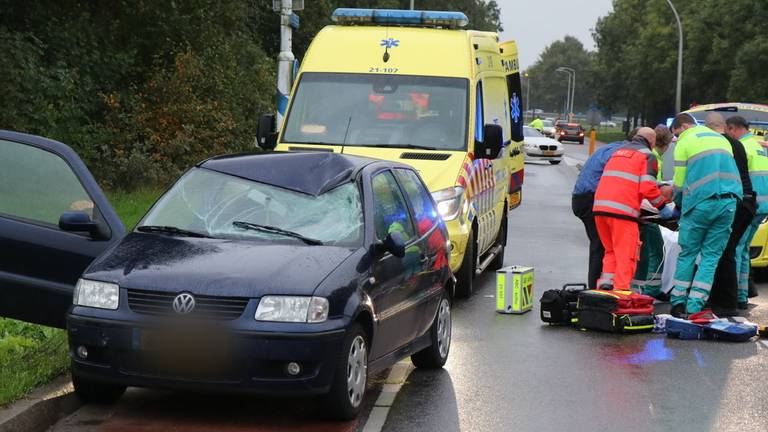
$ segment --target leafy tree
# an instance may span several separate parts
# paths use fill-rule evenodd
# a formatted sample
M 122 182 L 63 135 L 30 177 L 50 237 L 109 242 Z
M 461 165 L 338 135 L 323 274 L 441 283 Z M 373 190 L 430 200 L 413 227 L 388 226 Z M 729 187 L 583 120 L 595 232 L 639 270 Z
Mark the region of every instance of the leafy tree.
M 603 107 L 614 109 L 626 109 L 628 117 L 640 118 L 651 125 L 673 114 L 674 108 L 678 38 L 677 25 L 671 10 L 664 0 L 614 0 L 612 12 L 598 20 L 593 34 L 598 48 L 595 65 L 596 97 Z M 684 30 L 684 71 L 682 100 L 683 108 L 693 104 L 736 101 L 768 102 L 768 77 L 762 72 L 766 65 L 766 41 L 762 28 L 768 17 L 768 3 L 756 0 L 676 0 L 675 5 L 680 14 Z
M 593 54 L 587 51 L 579 40 L 571 36 L 566 36 L 563 40 L 554 42 L 544 49 L 538 60 L 526 71 L 529 75 L 531 85 L 530 96 L 532 101 L 531 108 L 539 108 L 558 112 L 562 112 L 565 103 L 568 86 L 568 73 L 555 72 L 558 67 L 570 67 L 576 71 L 576 82 L 574 111 L 586 111 L 593 99 L 591 87 L 591 77 L 593 66 Z

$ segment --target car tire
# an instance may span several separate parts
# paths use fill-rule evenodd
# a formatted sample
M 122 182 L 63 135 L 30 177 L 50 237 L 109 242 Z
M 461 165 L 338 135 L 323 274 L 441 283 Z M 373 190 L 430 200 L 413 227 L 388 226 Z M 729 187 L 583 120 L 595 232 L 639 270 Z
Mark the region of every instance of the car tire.
M 364 401 L 366 392 L 368 360 L 368 337 L 360 324 L 354 323 L 345 336 L 343 347 L 340 353 L 335 366 L 334 376 L 331 388 L 325 400 L 328 415 L 333 419 L 340 420 L 351 420 L 357 417 Z
M 561 160 L 550 160 L 549 163 L 553 165 L 555 165 L 560 164 Z
M 73 372 L 72 377 L 72 381 L 74 389 L 74 393 L 79 397 L 81 401 L 88 403 L 103 404 L 112 404 L 118 401 L 126 390 L 126 386 L 104 383 L 84 378 Z
M 438 309 L 429 331 L 431 344 L 427 347 L 416 353 L 411 356 L 411 361 L 417 368 L 426 369 L 441 369 L 447 361 L 450 350 L 451 336 L 451 303 L 447 292 L 443 290 Z
M 501 251 L 497 255 L 491 262 L 487 268 L 494 271 L 501 269 L 504 265 L 504 256 L 506 244 L 508 226 L 508 220 L 506 208 L 506 203 L 505 205 L 504 216 L 498 232 L 495 244 L 502 246 Z
M 461 266 L 456 275 L 457 280 L 456 291 L 456 296 L 459 298 L 468 298 L 472 295 L 477 259 L 476 255 L 477 251 L 476 236 L 474 228 L 470 233 Z

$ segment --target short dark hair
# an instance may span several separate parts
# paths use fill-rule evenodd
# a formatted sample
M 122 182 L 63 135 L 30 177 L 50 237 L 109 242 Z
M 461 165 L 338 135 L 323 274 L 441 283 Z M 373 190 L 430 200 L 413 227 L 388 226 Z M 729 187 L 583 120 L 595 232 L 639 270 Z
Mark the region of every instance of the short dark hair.
M 750 124 L 744 117 L 740 116 L 733 116 L 726 119 L 726 125 L 732 127 L 736 127 L 740 128 L 749 129 L 750 125 Z
M 674 119 L 670 128 L 671 129 L 678 129 L 682 127 L 687 124 L 690 125 L 697 125 L 696 121 L 691 114 L 685 113 L 679 113 Z

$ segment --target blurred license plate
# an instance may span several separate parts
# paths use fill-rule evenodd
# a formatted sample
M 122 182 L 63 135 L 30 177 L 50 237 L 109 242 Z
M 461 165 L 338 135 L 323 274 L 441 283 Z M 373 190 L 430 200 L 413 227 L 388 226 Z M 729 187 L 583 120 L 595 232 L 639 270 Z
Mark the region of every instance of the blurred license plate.
M 554 156 L 555 154 L 555 152 L 553 151 L 545 151 L 543 152 L 545 156 Z
M 227 335 L 212 331 L 204 331 L 198 328 L 190 329 L 173 328 L 160 330 L 154 329 L 142 329 L 139 333 L 139 346 L 140 350 L 170 352 L 180 354 L 185 354 L 203 351 L 214 351 L 220 353 L 229 351 L 230 339 Z

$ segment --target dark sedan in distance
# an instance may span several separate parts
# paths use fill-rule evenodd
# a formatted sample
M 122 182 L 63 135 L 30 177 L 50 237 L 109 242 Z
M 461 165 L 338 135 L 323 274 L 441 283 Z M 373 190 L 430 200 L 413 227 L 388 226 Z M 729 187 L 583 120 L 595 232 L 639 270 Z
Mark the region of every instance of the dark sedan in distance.
M 347 419 L 357 416 L 365 395 L 368 374 L 383 369 L 409 355 L 416 367 L 439 368 L 447 361 L 451 339 L 451 303 L 454 281 L 448 264 L 447 231 L 422 180 L 412 168 L 402 164 L 322 152 L 239 155 L 211 158 L 188 170 L 156 203 L 127 236 L 115 213 L 76 154 L 66 145 L 39 137 L 0 131 L 0 171 L 5 175 L 0 191 L 6 199 L 0 209 L 0 315 L 62 327 L 66 316 L 75 391 L 84 401 L 117 401 L 127 386 L 268 394 L 322 394 L 332 417 Z M 34 207 L 24 197 L 36 197 Z
M 556 139 L 561 142 L 566 141 L 572 141 L 577 142 L 580 144 L 584 144 L 584 138 L 585 134 L 583 129 L 580 124 L 576 123 L 567 123 L 561 125 L 557 133 Z

